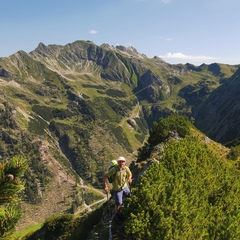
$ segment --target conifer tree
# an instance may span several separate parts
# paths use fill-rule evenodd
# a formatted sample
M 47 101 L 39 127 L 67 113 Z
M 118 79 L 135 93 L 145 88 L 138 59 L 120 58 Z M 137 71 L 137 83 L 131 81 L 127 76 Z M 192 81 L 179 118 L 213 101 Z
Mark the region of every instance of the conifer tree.
M 189 120 L 188 120 L 186 116 L 176 115 L 172 115 L 168 117 L 160 119 L 159 122 L 154 122 L 152 127 L 150 131 L 150 135 L 148 141 L 149 145 L 156 145 L 159 143 L 163 142 L 170 136 L 171 132 L 172 131 L 176 131 L 179 135 L 180 137 L 184 137 L 189 134 L 190 130 L 190 126 L 191 124 Z
M 186 116 L 184 116 L 176 114 L 177 115 L 172 115 L 166 118 L 160 118 L 158 122 L 154 122 L 152 127 L 149 133 L 149 137 L 147 141 L 143 146 L 142 148 L 138 149 L 138 161 L 140 161 L 144 160 L 149 157 L 151 152 L 153 149 L 153 147 L 160 143 L 167 141 L 172 134 L 172 133 L 176 132 L 181 138 L 186 136 L 190 134 L 190 127 L 193 127 L 191 123 Z
M 24 188 L 24 184 L 21 179 L 27 167 L 27 162 L 23 157 L 17 156 L 18 157 L 13 157 L 9 160 L 6 160 L 0 163 L 0 239 L 5 239 L 14 229 L 21 215 L 20 202 L 20 198 L 19 194 Z

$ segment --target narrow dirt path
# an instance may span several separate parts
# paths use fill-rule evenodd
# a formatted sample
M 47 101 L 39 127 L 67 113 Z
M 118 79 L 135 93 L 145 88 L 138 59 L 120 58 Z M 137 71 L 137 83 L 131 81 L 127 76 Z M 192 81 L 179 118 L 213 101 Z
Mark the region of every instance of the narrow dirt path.
M 123 125 L 125 122 L 126 121 L 129 119 L 132 120 L 137 117 L 139 116 L 140 107 L 139 102 L 134 108 L 132 111 L 130 116 L 123 119 L 121 121 L 119 124 L 120 126 L 124 126 Z

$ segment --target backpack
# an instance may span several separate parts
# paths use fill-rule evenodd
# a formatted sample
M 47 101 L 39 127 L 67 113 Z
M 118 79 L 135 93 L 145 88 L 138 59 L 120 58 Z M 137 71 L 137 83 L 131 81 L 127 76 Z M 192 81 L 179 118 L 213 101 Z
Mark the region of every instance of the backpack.
M 118 164 L 116 160 L 112 160 L 110 163 L 110 168 L 109 166 L 108 171 L 113 168 L 115 168 L 116 170 L 114 174 L 108 178 L 109 183 L 112 183 L 113 182 L 116 175 L 117 171 L 116 166 L 118 166 Z

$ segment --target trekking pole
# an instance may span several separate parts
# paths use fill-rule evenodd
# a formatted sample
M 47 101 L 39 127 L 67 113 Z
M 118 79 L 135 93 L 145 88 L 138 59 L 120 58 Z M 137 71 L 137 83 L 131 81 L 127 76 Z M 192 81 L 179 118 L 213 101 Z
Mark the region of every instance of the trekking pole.
M 109 221 L 109 240 L 112 240 L 112 222 L 115 216 L 116 216 L 116 213 L 115 210 L 111 217 Z
M 111 226 L 112 220 L 110 220 L 109 223 L 109 240 L 112 240 L 112 228 L 111 230 L 112 224 Z

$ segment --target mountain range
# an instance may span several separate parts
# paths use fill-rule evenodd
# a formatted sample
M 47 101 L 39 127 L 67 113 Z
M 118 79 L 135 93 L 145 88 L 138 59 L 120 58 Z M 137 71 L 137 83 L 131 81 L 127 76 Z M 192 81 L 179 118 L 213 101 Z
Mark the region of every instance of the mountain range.
M 128 164 L 137 159 L 137 149 L 141 147 L 148 137 L 149 131 L 153 124 L 161 118 L 177 113 L 189 117 L 196 127 L 210 138 L 220 143 L 230 146 L 236 144 L 240 136 L 239 120 L 239 94 L 240 74 L 239 65 L 232 65 L 213 63 L 209 65 L 204 64 L 197 66 L 190 64 L 183 64 L 171 65 L 156 56 L 150 59 L 132 47 L 103 45 L 99 46 L 90 41 L 76 41 L 65 46 L 57 45 L 45 45 L 41 42 L 36 49 L 29 53 L 20 51 L 8 57 L 0 58 L 0 97 L 1 101 L 0 110 L 0 125 L 2 130 L 0 140 L 0 154 L 2 159 L 17 155 L 24 155 L 29 161 L 30 170 L 26 173 L 25 210 L 26 222 L 22 221 L 20 225 L 38 222 L 60 211 L 65 211 L 71 209 L 74 213 L 82 204 L 91 205 L 93 200 L 104 200 L 101 191 L 95 191 L 102 188 L 102 175 L 107 169 L 110 160 L 122 155 L 127 158 Z M 39 204 L 47 209 L 44 214 L 37 213 Z

